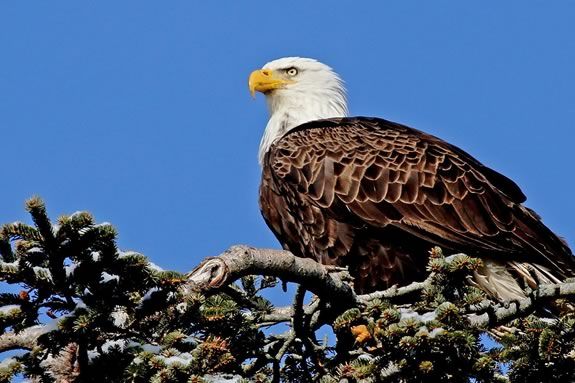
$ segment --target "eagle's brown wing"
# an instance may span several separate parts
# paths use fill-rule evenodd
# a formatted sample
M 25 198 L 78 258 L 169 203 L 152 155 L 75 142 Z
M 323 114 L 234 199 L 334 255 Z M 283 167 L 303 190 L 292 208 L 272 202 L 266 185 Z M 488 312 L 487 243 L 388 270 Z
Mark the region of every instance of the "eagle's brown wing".
M 450 250 L 508 261 L 531 261 L 550 267 L 559 276 L 572 275 L 575 263 L 570 249 L 543 224 L 537 216 L 521 204 L 526 198 L 516 184 L 502 175 L 484 166 L 462 150 L 428 134 L 381 119 L 356 117 L 315 121 L 302 125 L 279 140 L 271 149 L 265 159 L 260 196 L 261 209 L 268 224 L 285 247 L 298 255 L 314 258 L 324 263 L 352 265 L 360 278 L 368 278 L 366 289 L 407 282 L 423 270 L 425 263 L 424 249 L 436 244 Z

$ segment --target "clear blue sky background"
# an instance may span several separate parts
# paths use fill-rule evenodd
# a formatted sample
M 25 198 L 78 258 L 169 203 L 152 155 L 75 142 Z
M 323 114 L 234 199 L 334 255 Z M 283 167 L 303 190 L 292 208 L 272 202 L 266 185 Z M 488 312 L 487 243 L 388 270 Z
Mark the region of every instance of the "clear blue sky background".
M 447 139 L 516 181 L 528 196 L 528 205 L 540 213 L 551 228 L 575 245 L 573 150 L 575 116 L 575 1 L 462 2 L 458 1 L 227 1 L 4 1 L 0 3 L 0 121 L 2 169 L 0 196 L 0 222 L 29 221 L 23 207 L 25 199 L 36 194 L 44 198 L 52 216 L 89 209 L 99 221 L 109 221 L 118 227 L 120 247 L 140 251 L 164 268 L 185 271 L 192 269 L 203 257 L 217 254 L 233 244 L 244 243 L 261 247 L 279 246 L 261 218 L 256 202 L 260 171 L 256 156 L 259 140 L 268 117 L 262 96 L 252 101 L 247 90 L 247 74 L 274 58 L 295 55 L 314 57 L 334 67 L 346 81 L 352 114 L 378 116 L 407 124 Z

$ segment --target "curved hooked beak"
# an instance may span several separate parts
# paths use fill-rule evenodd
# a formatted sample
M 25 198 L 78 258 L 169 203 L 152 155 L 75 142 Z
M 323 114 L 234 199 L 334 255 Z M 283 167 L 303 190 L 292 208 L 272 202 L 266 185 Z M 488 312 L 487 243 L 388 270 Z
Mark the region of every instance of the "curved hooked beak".
M 293 83 L 294 81 L 283 79 L 277 76 L 272 70 L 266 69 L 260 69 L 252 72 L 249 77 L 248 84 L 251 96 L 255 98 L 255 93 L 256 91 L 264 93 L 277 89 L 283 88 L 285 85 Z

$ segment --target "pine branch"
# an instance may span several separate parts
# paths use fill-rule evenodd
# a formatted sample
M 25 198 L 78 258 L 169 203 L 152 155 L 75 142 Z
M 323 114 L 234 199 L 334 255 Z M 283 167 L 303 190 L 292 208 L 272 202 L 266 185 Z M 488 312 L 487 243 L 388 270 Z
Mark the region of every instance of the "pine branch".
M 0 352 L 18 349 L 24 349 L 31 350 L 37 346 L 37 341 L 39 337 L 50 330 L 44 325 L 38 325 L 36 326 L 29 327 L 19 332 L 6 332 L 0 335 Z
M 425 280 L 400 287 L 396 286 L 369 294 L 356 295 L 346 280 L 350 279 L 348 274 L 340 269 L 334 270 L 310 259 L 300 258 L 285 250 L 259 249 L 237 244 L 218 256 L 207 258 L 189 274 L 187 283 L 184 288 L 187 293 L 198 290 L 203 292 L 216 291 L 242 277 L 250 274 L 274 276 L 290 282 L 298 283 L 326 301 L 334 301 L 340 309 L 360 305 L 366 305 L 377 299 L 396 299 L 421 291 L 432 285 L 436 277 L 436 273 L 432 272 Z M 538 289 L 533 291 L 530 297 L 514 302 L 504 304 L 487 299 L 470 307 L 465 315 L 471 327 L 481 329 L 494 327 L 504 324 L 521 315 L 526 315 L 534 311 L 541 301 L 556 298 L 575 296 L 575 282 L 568 282 L 558 284 L 540 285 Z M 284 308 L 271 314 L 268 318 L 279 322 L 288 320 L 288 315 L 293 315 L 293 311 Z M 447 264 L 465 255 L 456 254 L 445 258 Z
M 48 371 L 55 378 L 56 382 L 75 382 L 79 379 L 81 371 L 81 366 L 79 362 L 79 355 L 80 351 L 78 345 L 75 343 L 70 343 L 59 352 L 58 355 L 48 357 L 46 360 L 41 363 L 41 366 Z
M 482 261 L 461 254 L 445 257 L 439 247 L 431 250 L 427 279 L 360 296 L 353 291 L 353 281 L 346 269 L 323 265 L 285 251 L 235 246 L 218 256 L 206 259 L 186 277 L 176 272 L 160 270 L 139 253 L 118 251 L 115 231 L 110 224 L 96 224 L 88 212 L 63 217 L 52 227 L 42 200 L 32 198 L 27 205 L 36 225 L 8 224 L 0 229 L 0 279 L 19 285 L 21 293 L 1 295 L 0 314 L 5 331 L 0 336 L 0 352 L 14 349 L 31 350 L 0 365 L 0 382 L 19 372 L 33 381 L 117 381 L 128 376 L 132 382 L 198 382 L 229 374 L 245 382 L 358 381 L 444 381 L 464 383 L 472 379 L 478 383 L 531 381 L 517 378 L 535 376 L 538 382 L 557 374 L 554 383 L 562 382 L 575 371 L 575 320 L 570 313 L 575 292 L 575 280 L 540 286 L 520 301 L 504 303 L 487 298 L 481 290 L 469 283 L 469 277 Z M 292 306 L 275 308 L 263 291 L 276 285 L 278 279 L 299 284 Z M 501 349 L 484 350 L 480 336 L 506 325 L 518 330 L 500 337 Z M 338 340 L 318 342 L 319 328 L 327 324 Z M 537 316 L 549 307 L 560 311 L 552 321 Z M 509 377 L 502 376 L 497 364 L 510 362 Z M 305 290 L 315 294 L 306 305 Z
M 518 317 L 527 315 L 533 312 L 539 305 L 541 301 L 555 298 L 575 296 L 575 281 L 571 282 L 565 282 L 558 284 L 542 284 L 526 298 L 504 304 L 492 304 L 486 307 L 483 301 L 482 305 L 484 313 L 480 314 L 470 314 L 466 315 L 471 326 L 477 328 L 492 328 L 506 323 Z
M 430 286 L 435 275 L 431 274 L 424 281 L 420 282 L 413 282 L 405 286 L 397 287 L 399 286 L 393 286 L 385 290 L 381 291 L 377 291 L 369 294 L 359 295 L 357 298 L 358 301 L 365 304 L 376 299 L 391 299 L 405 296 L 411 294 L 415 292 L 419 292 Z
M 252 274 L 278 277 L 282 279 L 300 284 L 313 293 L 328 300 L 333 299 L 338 305 L 349 306 L 357 303 L 357 297 L 345 279 L 349 279 L 349 274 L 341 269 L 333 270 L 310 259 L 297 257 L 287 251 L 268 249 L 259 249 L 247 246 L 238 245 L 232 247 L 218 256 L 207 258 L 188 275 L 188 280 L 185 289 L 188 293 L 195 290 L 206 292 L 229 284 L 243 276 Z

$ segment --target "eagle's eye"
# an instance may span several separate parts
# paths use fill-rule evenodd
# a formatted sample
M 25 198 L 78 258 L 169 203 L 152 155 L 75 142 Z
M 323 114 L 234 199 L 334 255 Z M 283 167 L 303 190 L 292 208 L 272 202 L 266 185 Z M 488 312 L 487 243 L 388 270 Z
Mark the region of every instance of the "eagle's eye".
M 286 69 L 286 74 L 290 76 L 291 77 L 295 76 L 299 73 L 298 72 L 297 68 L 293 67 L 289 67 L 291 68 Z

